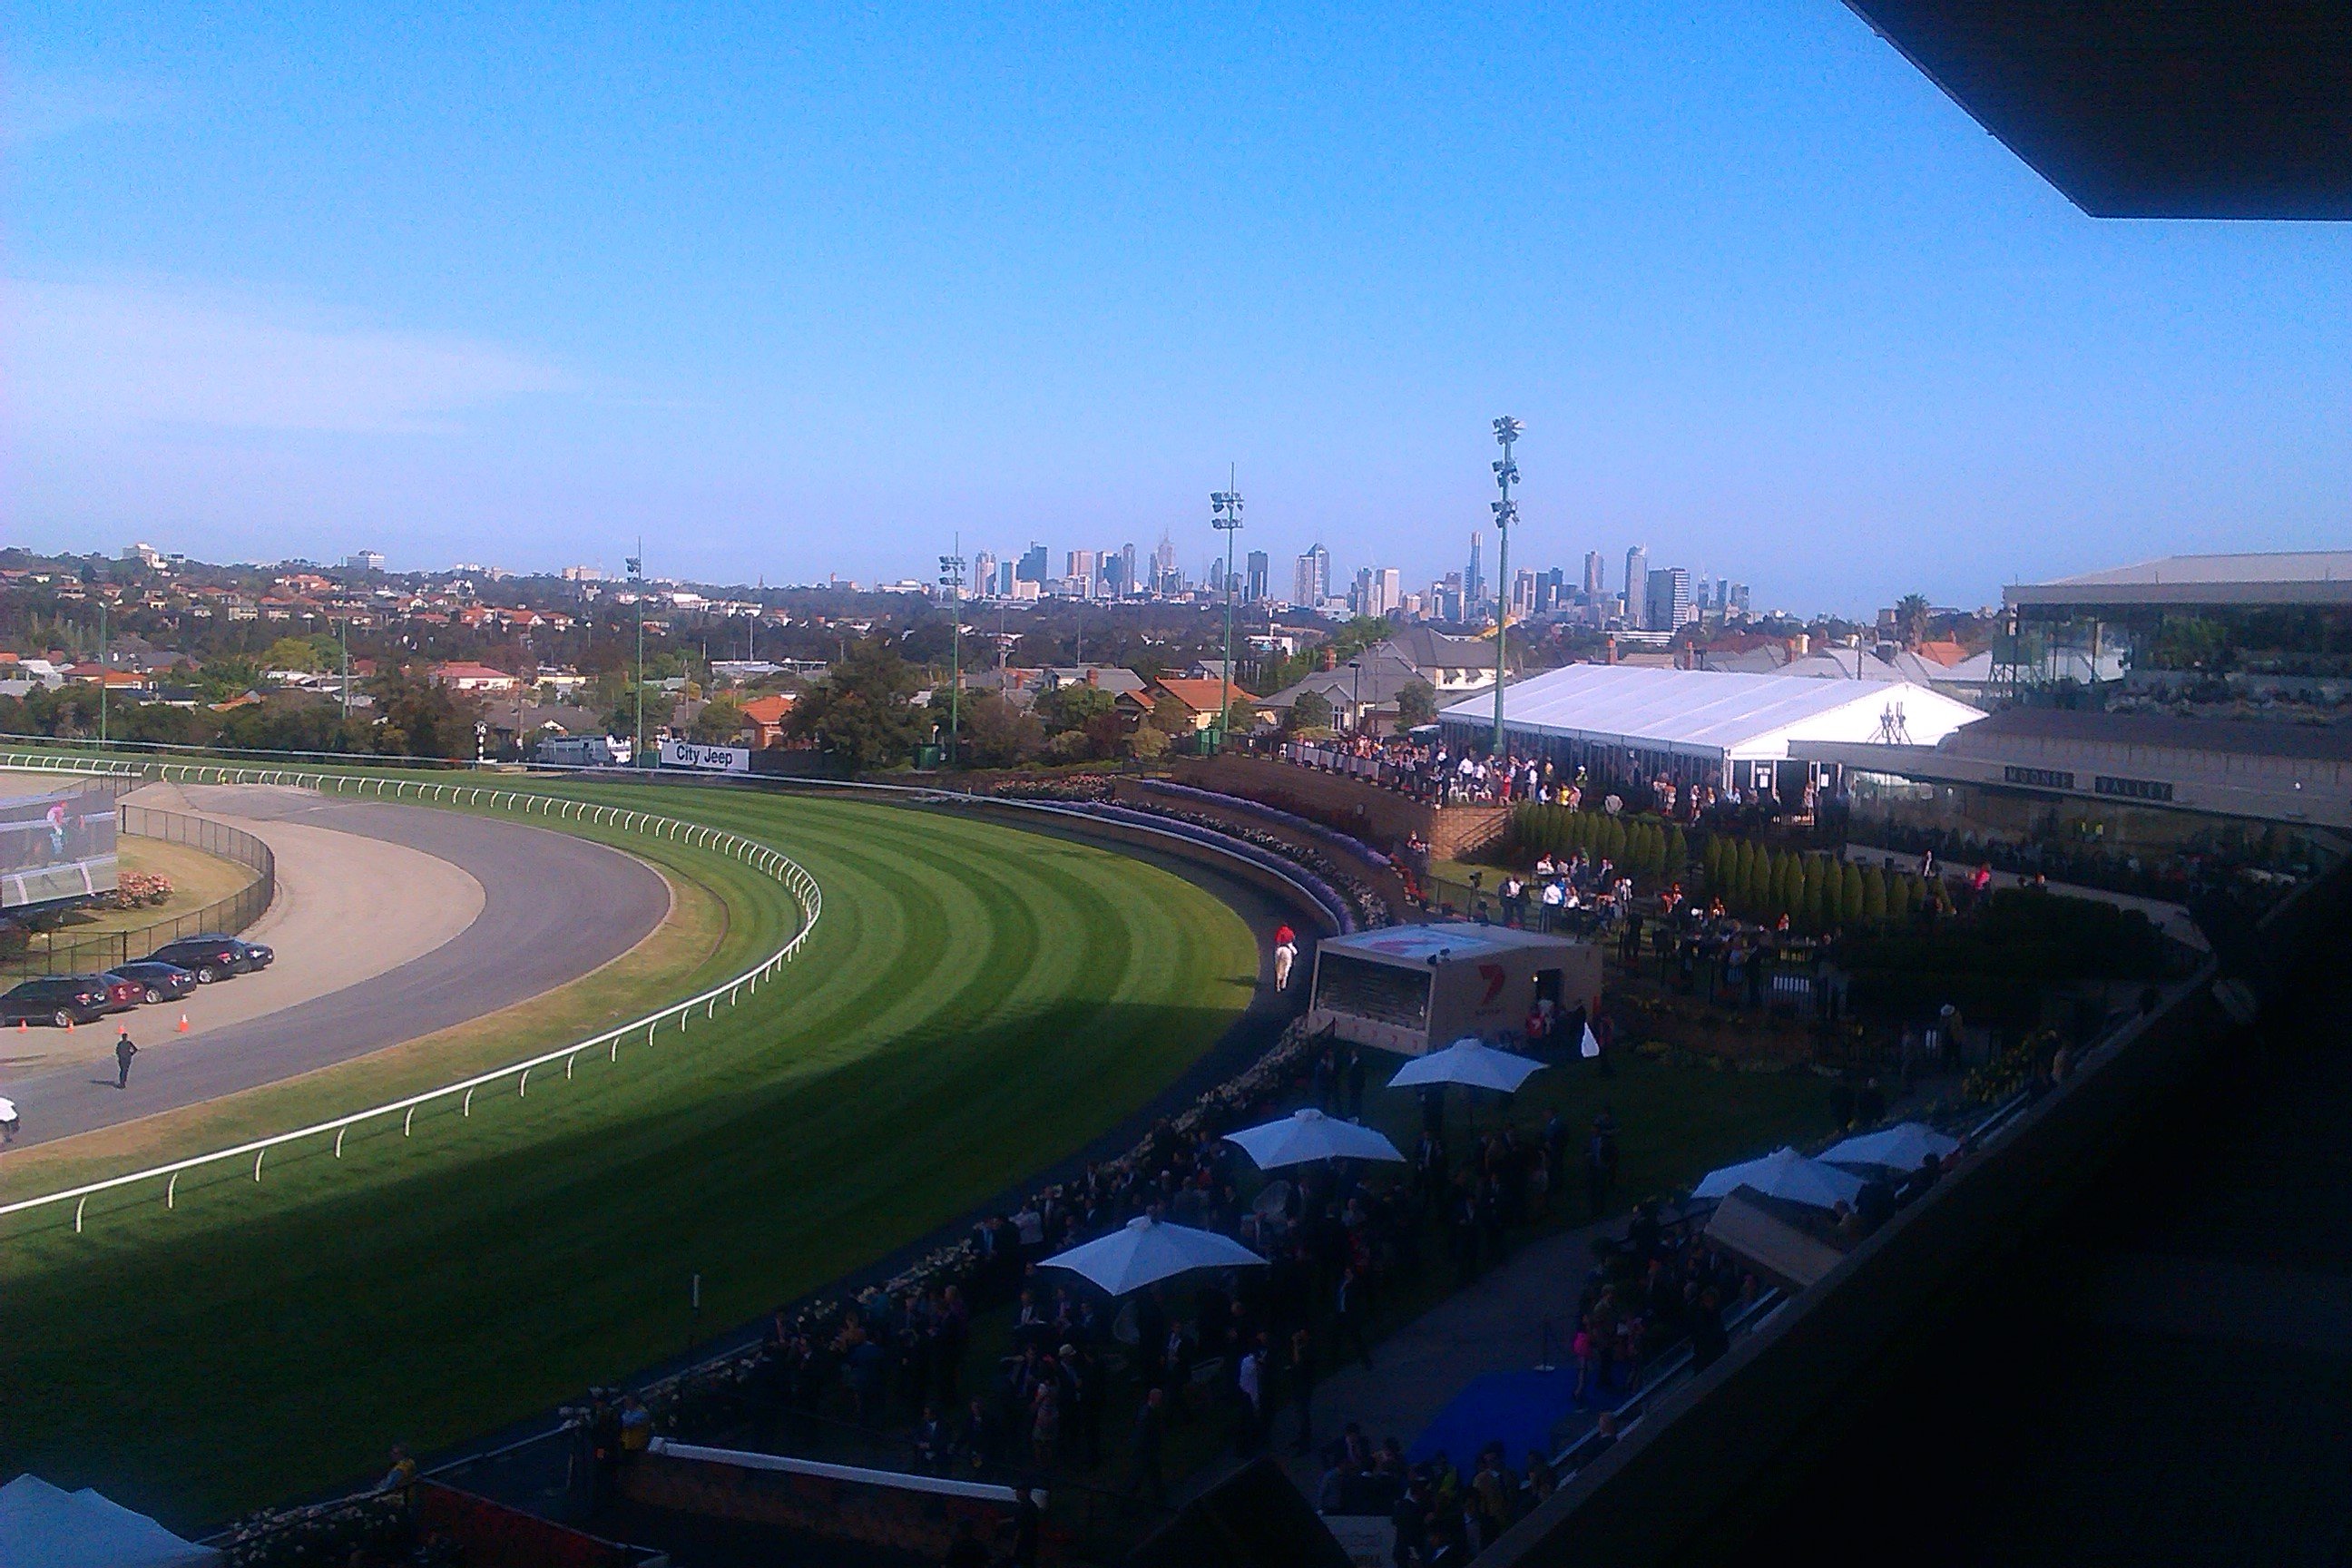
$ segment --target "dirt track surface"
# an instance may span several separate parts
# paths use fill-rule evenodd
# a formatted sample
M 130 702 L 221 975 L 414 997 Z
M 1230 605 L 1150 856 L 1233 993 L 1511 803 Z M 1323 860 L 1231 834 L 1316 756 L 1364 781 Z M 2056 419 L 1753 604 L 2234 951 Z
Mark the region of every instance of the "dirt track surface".
M 657 871 L 618 851 L 546 828 L 415 805 L 341 800 L 271 786 L 189 787 L 185 807 L 263 836 L 280 858 L 281 900 L 247 935 L 279 950 L 271 971 L 217 983 L 189 1000 L 190 1033 L 175 1033 L 178 1007 L 148 1008 L 77 1031 L 103 1052 L 103 1071 L 88 1060 L 27 1072 L 0 1068 L 0 1092 L 17 1101 L 23 1124 L 20 1144 L 69 1136 L 332 1065 L 489 1013 L 570 982 L 629 951 L 668 913 L 670 890 Z M 110 1051 L 117 1024 L 127 1024 L 141 1049 L 127 1089 L 115 1089 Z M 10 1045 L 46 1031 L 0 1039 L 0 1061 Z

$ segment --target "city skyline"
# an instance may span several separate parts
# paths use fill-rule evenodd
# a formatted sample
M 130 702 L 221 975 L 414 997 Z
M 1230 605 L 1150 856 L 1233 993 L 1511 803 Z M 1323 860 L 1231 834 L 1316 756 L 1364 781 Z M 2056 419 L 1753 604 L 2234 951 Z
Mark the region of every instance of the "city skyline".
M 499 36 L 322 12 L 225 29 L 163 6 L 99 26 L 27 13 L 12 38 L 5 532 L 47 549 L 106 550 L 140 536 L 213 558 L 339 555 L 370 546 L 413 564 L 476 556 L 491 537 L 526 567 L 646 533 L 682 574 L 711 581 L 921 578 L 950 536 L 1079 547 L 1169 537 L 1191 574 L 1215 551 L 1205 499 L 1237 462 L 1254 545 L 1281 565 L 1319 538 L 1423 584 L 1455 570 L 1486 500 L 1486 420 L 1505 407 L 1527 420 L 1520 543 L 1549 569 L 1633 540 L 1797 612 L 1870 605 L 1907 591 L 1978 603 L 2004 583 L 2168 551 L 2334 543 L 2352 486 L 2347 236 L 2315 226 L 2097 224 L 2071 209 L 1841 6 L 1755 15 L 1536 16 L 1511 36 L 1412 13 L 1275 18 L 1213 7 L 1145 25 L 810 14 L 685 30 L 541 18 Z M 1506 62 L 1519 91 L 1479 91 Z

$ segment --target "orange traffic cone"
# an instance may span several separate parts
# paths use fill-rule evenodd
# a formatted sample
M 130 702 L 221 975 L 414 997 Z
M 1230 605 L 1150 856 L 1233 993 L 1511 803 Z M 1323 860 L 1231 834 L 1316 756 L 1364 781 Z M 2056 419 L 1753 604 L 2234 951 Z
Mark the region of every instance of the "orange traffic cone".
M 73 1032 L 75 1026 L 73 1021 L 69 1016 L 66 1027 L 67 1032 Z
M 180 1016 L 175 1031 L 184 1033 L 189 1031 L 190 1026 L 188 1016 L 184 1011 Z
M 27 1021 L 24 1019 L 19 1019 L 19 1032 L 26 1032 L 28 1028 Z

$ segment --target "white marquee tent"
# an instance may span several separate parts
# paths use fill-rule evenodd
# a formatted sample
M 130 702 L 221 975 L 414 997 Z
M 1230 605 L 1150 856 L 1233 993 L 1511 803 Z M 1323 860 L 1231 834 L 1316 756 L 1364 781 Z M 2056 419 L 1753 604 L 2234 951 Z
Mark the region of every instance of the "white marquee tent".
M 151 1519 L 115 1503 L 90 1489 L 69 1492 L 25 1473 L 0 1488 L 0 1568 L 197 1568 L 218 1562 L 217 1552 L 184 1542 Z
M 1505 691 L 1505 722 L 1515 748 L 1615 777 L 1662 773 L 1689 780 L 1747 785 L 1768 781 L 1751 768 L 1788 762 L 1796 741 L 1875 742 L 1930 746 L 1985 714 L 1963 702 L 1908 681 L 1855 681 L 1630 666 L 1570 665 L 1521 680 Z M 1475 739 L 1492 724 L 1490 699 L 1456 704 L 1442 710 L 1441 721 Z

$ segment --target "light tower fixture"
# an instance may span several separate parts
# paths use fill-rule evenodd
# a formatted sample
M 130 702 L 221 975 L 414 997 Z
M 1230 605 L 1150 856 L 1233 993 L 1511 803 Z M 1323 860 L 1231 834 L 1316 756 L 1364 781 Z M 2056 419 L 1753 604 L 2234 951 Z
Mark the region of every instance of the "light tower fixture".
M 1512 451 L 1524 427 L 1517 418 L 1506 416 L 1494 419 L 1492 428 L 1504 455 L 1492 464 L 1500 497 L 1491 504 L 1498 531 L 1496 614 L 1496 671 L 1495 710 L 1490 752 L 1498 761 L 1507 756 L 1504 692 L 1507 667 L 1507 632 L 1509 604 L 1508 530 L 1518 515 L 1512 491 L 1520 476 Z
M 952 535 L 952 553 L 940 556 L 940 585 L 948 592 L 951 616 L 951 662 L 949 743 L 946 757 L 950 771 L 956 765 L 960 731 L 960 691 L 961 596 L 964 584 L 965 558 L 961 554 L 960 531 Z
M 638 537 L 636 553 L 625 558 L 627 579 L 631 585 L 636 622 L 635 726 L 631 760 L 632 767 L 645 767 L 645 667 L 644 616 L 645 583 L 642 535 Z
M 1244 500 L 1237 488 L 1237 467 L 1229 468 L 1229 489 L 1212 493 L 1213 527 L 1224 534 L 1226 546 L 1223 585 L 1224 604 L 1223 658 L 1221 669 L 1221 704 L 1216 749 L 1222 753 L 1229 737 L 1232 680 L 1234 618 L 1234 534 L 1243 528 Z

